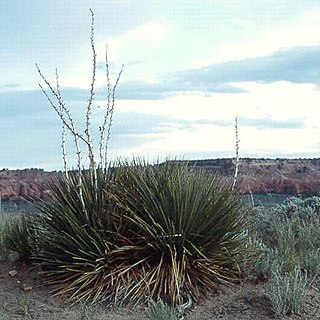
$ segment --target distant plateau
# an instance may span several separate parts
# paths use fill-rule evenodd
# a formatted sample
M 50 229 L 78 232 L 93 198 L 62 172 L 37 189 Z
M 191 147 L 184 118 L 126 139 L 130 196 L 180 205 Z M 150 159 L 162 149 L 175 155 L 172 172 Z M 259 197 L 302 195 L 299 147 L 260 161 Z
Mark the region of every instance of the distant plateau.
M 255 158 L 241 158 L 239 164 L 239 171 L 237 179 L 236 191 L 240 194 L 276 194 L 299 195 L 314 195 L 320 193 L 320 158 L 310 159 L 287 159 L 279 158 L 275 159 Z M 40 197 L 42 199 L 50 199 L 50 195 L 45 184 L 54 177 L 62 172 L 47 172 L 41 169 L 32 169 L 14 170 L 2 169 L 0 172 L 0 194 L 2 200 L 23 201 L 30 196 Z M 235 160 L 228 158 L 221 158 L 219 159 L 191 160 L 187 161 L 191 169 L 203 169 L 218 174 L 229 183 L 232 183 L 235 167 Z

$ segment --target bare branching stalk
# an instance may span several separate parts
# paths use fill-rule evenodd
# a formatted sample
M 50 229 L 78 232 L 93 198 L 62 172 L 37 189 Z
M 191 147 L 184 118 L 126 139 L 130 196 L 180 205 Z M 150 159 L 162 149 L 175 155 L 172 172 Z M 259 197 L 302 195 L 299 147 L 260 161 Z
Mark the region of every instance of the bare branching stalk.
M 100 139 L 99 144 L 100 162 L 100 166 L 106 171 L 108 164 L 108 159 L 107 154 L 111 131 L 115 101 L 115 95 L 117 87 L 123 71 L 124 66 L 122 65 L 120 72 L 119 72 L 114 85 L 111 85 L 110 76 L 108 56 L 108 48 L 106 44 L 105 66 L 106 66 L 107 91 L 107 108 L 104 117 L 102 126 L 100 128 Z
M 77 131 L 75 123 L 69 110 L 66 106 L 60 91 L 59 87 L 55 90 L 41 72 L 41 70 L 36 63 L 37 70 L 43 80 L 56 100 L 59 105 L 55 105 L 50 97 L 40 83 L 39 87 L 46 97 L 48 101 L 58 115 L 62 122 L 62 124 L 65 128 L 69 130 L 72 135 L 73 135 L 76 148 L 76 152 L 78 157 L 78 161 L 77 166 L 80 176 L 81 174 L 81 170 L 82 166 L 81 159 L 81 152 L 80 148 L 79 139 L 83 141 L 86 145 L 88 141 L 81 135 Z
M 97 195 L 98 188 L 97 183 L 97 170 L 102 169 L 107 170 L 107 156 L 108 144 L 110 137 L 115 101 L 115 94 L 123 69 L 123 65 L 120 71 L 114 85 L 111 85 L 107 50 L 106 46 L 106 63 L 107 91 L 107 109 L 104 116 L 102 125 L 99 129 L 100 133 L 99 146 L 100 160 L 98 168 L 96 163 L 92 129 L 92 111 L 95 93 L 96 76 L 97 68 L 97 58 L 94 39 L 94 13 L 90 8 L 91 20 L 91 28 L 90 39 L 92 55 L 92 73 L 89 97 L 86 108 L 85 125 L 85 130 L 83 135 L 78 132 L 70 110 L 66 106 L 60 90 L 58 72 L 56 68 L 56 87 L 53 87 L 43 74 L 36 63 L 37 70 L 45 85 L 46 85 L 51 96 L 47 92 L 40 83 L 39 86 L 50 104 L 59 117 L 62 123 L 61 148 L 65 175 L 68 180 L 68 169 L 66 143 L 67 131 L 73 136 L 77 156 L 78 188 L 79 197 L 84 211 L 87 215 L 87 212 L 83 198 L 82 175 L 82 169 L 83 171 L 82 160 L 81 143 L 85 145 L 88 151 L 89 165 L 91 180 Z
M 91 15 L 91 34 L 90 38 L 92 54 L 92 60 L 93 64 L 92 69 L 92 75 L 90 88 L 90 92 L 87 106 L 86 119 L 86 127 L 85 134 L 86 132 L 88 152 L 90 163 L 90 168 L 91 178 L 96 191 L 97 191 L 97 180 L 96 163 L 94 153 L 94 149 L 92 135 L 92 127 L 91 123 L 92 111 L 92 104 L 94 99 L 95 91 L 96 70 L 97 66 L 96 61 L 96 55 L 94 39 L 94 15 L 93 11 L 89 8 Z
M 73 136 L 76 149 L 77 160 L 78 178 L 78 192 L 82 207 L 85 213 L 87 214 L 86 208 L 84 203 L 82 187 L 82 171 L 81 152 L 79 138 L 87 144 L 87 142 L 82 135 L 78 134 L 75 123 L 69 110 L 66 106 L 60 91 L 58 73 L 56 69 L 56 81 L 57 85 L 56 90 L 52 87 L 48 80 L 45 78 L 37 64 L 36 65 L 37 71 L 49 89 L 49 90 L 56 100 L 57 106 L 50 97 L 40 83 L 39 87 L 46 97 L 48 101 L 58 115 L 62 123 L 62 135 L 64 135 L 64 130 L 68 129 Z M 64 166 L 67 167 L 67 162 Z M 66 150 L 64 147 L 64 151 Z M 66 178 L 68 174 L 67 172 Z
M 238 116 L 236 116 L 235 121 L 235 130 L 236 148 L 236 157 L 235 170 L 233 182 L 231 189 L 234 190 L 237 180 L 239 164 L 239 143 L 240 141 L 238 135 Z
M 91 37 L 90 37 L 92 53 L 92 60 L 93 64 L 92 69 L 92 75 L 90 89 L 90 93 L 88 101 L 86 116 L 86 129 L 85 131 L 88 143 L 88 147 L 89 155 L 91 162 L 91 166 L 94 162 L 93 144 L 92 135 L 91 119 L 92 113 L 92 105 L 94 98 L 95 92 L 96 70 L 96 54 L 94 40 L 94 14 L 92 10 L 90 8 L 91 18 Z
M 112 89 L 112 94 L 111 105 L 108 106 L 109 112 L 109 121 L 105 127 L 107 127 L 107 132 L 106 139 L 104 144 L 105 150 L 104 158 L 105 164 L 104 163 L 105 170 L 108 166 L 108 149 L 111 132 L 112 123 L 113 121 L 113 117 L 115 102 L 115 95 L 118 84 L 123 71 L 124 66 L 123 64 L 119 73 L 115 83 Z
M 100 166 L 104 168 L 106 171 L 105 160 L 105 135 L 106 125 L 107 125 L 110 113 L 111 97 L 111 85 L 109 68 L 108 51 L 108 47 L 106 43 L 105 64 L 106 71 L 107 89 L 107 109 L 104 117 L 103 124 L 99 129 L 100 131 L 99 149 L 100 159 Z
M 106 53 L 105 58 L 106 68 L 107 88 L 107 109 L 103 119 L 103 123 L 101 127 L 99 128 L 100 130 L 100 142 L 99 146 L 100 160 L 100 166 L 104 168 L 104 170 L 106 170 L 105 161 L 105 139 L 106 125 L 107 125 L 110 113 L 111 97 L 111 89 L 110 74 L 109 65 L 108 50 L 108 46 L 106 43 Z
M 66 143 L 66 133 L 65 117 L 65 113 L 62 106 L 60 104 L 60 111 L 63 118 L 62 124 L 61 143 L 61 148 L 63 161 L 64 171 L 66 179 L 70 178 L 68 176 L 67 158 Z M 57 67 L 56 69 L 56 88 L 57 94 L 61 97 L 59 81 Z

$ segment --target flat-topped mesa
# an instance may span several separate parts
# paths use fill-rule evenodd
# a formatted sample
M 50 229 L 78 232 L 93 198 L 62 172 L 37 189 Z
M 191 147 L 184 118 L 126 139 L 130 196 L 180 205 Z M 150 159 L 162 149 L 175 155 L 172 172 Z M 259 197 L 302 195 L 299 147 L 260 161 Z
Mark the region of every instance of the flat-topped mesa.
M 237 180 L 236 189 L 240 194 L 246 194 L 250 192 L 254 194 L 279 193 L 296 195 L 305 193 L 312 194 L 320 193 L 320 159 L 285 159 L 241 158 L 239 165 L 239 172 Z M 0 195 L 3 200 L 12 200 L 21 201 L 30 196 L 35 196 L 44 199 L 50 199 L 50 194 L 47 189 L 46 182 L 62 172 L 47 172 L 41 169 L 34 169 L 14 170 L 2 169 L 0 172 Z M 232 183 L 235 166 L 234 160 L 230 158 L 221 158 L 217 159 L 191 160 L 182 160 L 194 169 L 202 169 L 214 172 L 218 172 L 222 177 Z
M 253 158 L 240 158 L 239 170 L 236 187 L 237 191 L 242 194 L 251 193 L 255 194 L 276 193 L 290 194 L 295 195 L 304 193 L 315 194 L 320 192 L 320 158 L 308 159 L 287 159 L 279 158 L 275 159 Z M 232 180 L 235 168 L 235 160 L 228 158 L 215 159 L 195 160 L 187 161 L 189 166 L 195 169 L 202 169 L 217 172 L 231 182 Z
M 14 170 L 2 169 L 0 172 L 0 194 L 2 200 L 25 201 L 29 197 L 39 197 L 43 199 L 49 199 L 50 197 L 47 191 L 46 183 L 56 175 L 59 173 L 55 172 L 46 172 L 42 169 L 32 169 Z

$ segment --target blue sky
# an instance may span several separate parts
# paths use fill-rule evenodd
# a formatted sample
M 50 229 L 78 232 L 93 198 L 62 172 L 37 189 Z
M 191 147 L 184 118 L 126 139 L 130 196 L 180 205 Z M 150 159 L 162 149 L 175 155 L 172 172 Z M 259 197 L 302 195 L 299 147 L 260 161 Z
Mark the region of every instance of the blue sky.
M 114 122 L 110 144 L 110 158 L 140 156 L 150 160 L 169 157 L 194 159 L 199 158 L 231 157 L 235 154 L 234 117 L 239 115 L 240 157 L 320 157 L 320 2 L 316 0 L 223 0 L 120 0 L 98 1 L 50 0 L 44 1 L 22 0 L 0 0 L 0 59 L 1 63 L 0 82 L 0 129 L 1 141 L 0 168 L 40 167 L 48 170 L 61 169 L 60 134 L 61 126 L 58 118 L 37 86 L 41 80 L 35 68 L 36 62 L 49 81 L 55 81 L 54 70 L 58 68 L 62 90 L 66 101 L 79 127 L 83 127 L 86 104 L 89 92 L 91 64 L 89 7 L 95 12 L 95 35 L 98 63 L 96 103 L 93 112 L 93 126 L 99 128 L 105 108 L 104 48 L 108 43 L 110 66 L 113 79 L 124 63 L 124 71 L 118 88 Z M 74 151 L 70 140 L 69 145 L 70 166 L 74 166 Z

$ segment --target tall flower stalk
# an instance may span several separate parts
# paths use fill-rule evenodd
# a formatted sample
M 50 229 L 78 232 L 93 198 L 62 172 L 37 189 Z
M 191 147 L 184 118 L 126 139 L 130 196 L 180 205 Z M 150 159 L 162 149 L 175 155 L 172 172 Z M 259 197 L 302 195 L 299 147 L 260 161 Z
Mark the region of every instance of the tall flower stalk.
M 94 32 L 95 28 L 94 23 L 94 12 L 89 8 L 91 19 L 91 28 L 90 39 L 92 55 L 92 71 L 89 98 L 86 106 L 85 125 L 84 133 L 80 133 L 72 115 L 64 100 L 60 89 L 58 72 L 56 68 L 56 83 L 54 87 L 46 78 L 37 64 L 36 65 L 37 70 L 46 88 L 39 83 L 40 88 L 46 97 L 49 103 L 57 114 L 61 121 L 62 126 L 61 143 L 62 156 L 65 178 L 68 179 L 69 166 L 68 162 L 66 142 L 67 132 L 73 136 L 77 159 L 78 192 L 84 211 L 86 211 L 82 196 L 83 190 L 82 176 L 83 164 L 83 153 L 81 148 L 83 144 L 87 150 L 87 155 L 89 162 L 89 169 L 92 183 L 97 194 L 97 170 L 101 169 L 106 173 L 108 166 L 108 159 L 107 154 L 110 137 L 115 101 L 116 90 L 123 71 L 123 64 L 113 86 L 111 85 L 107 48 L 105 58 L 107 85 L 107 104 L 105 113 L 102 124 L 99 128 L 99 149 L 97 153 L 99 154 L 99 161 L 96 160 L 96 153 L 94 147 L 92 123 L 92 111 L 94 106 L 97 66 L 97 56 L 95 46 Z
M 231 189 L 234 190 L 234 189 L 236 185 L 238 173 L 239 163 L 239 145 L 240 139 L 239 141 L 238 126 L 238 116 L 236 116 L 235 121 L 235 137 L 236 145 L 235 143 L 236 150 L 235 165 L 235 169 L 233 181 Z

